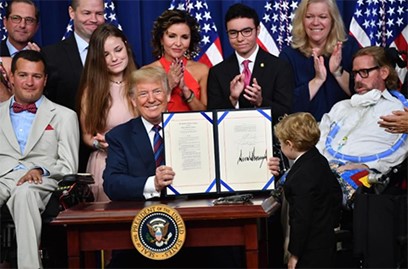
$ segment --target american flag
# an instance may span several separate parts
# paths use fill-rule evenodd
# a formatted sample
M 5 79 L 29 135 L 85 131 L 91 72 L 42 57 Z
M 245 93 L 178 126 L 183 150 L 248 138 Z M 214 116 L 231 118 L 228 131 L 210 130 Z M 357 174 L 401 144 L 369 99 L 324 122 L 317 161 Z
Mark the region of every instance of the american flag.
M 299 0 L 275 0 L 273 1 L 266 1 L 264 8 L 264 13 L 261 19 L 260 28 L 260 33 L 258 37 L 258 44 L 264 49 L 273 55 L 278 56 L 281 50 L 285 47 L 290 45 L 291 40 L 292 20 L 294 16 L 294 13 L 298 6 Z
M 394 47 L 399 51 L 407 52 L 408 50 L 407 44 L 408 38 L 408 9 L 407 0 L 358 0 L 356 3 L 355 11 L 350 24 L 350 34 L 354 36 L 362 47 L 373 45 L 385 47 Z M 402 81 L 407 71 L 405 67 L 404 69 L 397 68 L 401 82 Z M 405 61 L 407 61 L 407 55 L 403 55 Z
M 104 3 L 104 15 L 105 21 L 116 26 L 117 27 L 121 30 L 122 30 L 122 28 L 117 19 L 115 11 L 115 6 L 113 1 L 111 0 L 105 0 Z M 73 21 L 71 18 L 67 26 L 66 31 L 62 39 L 68 38 L 72 33 L 74 29 Z
M 0 41 L 6 39 L 7 37 L 7 32 L 3 24 L 3 17 L 5 17 L 7 4 L 6 0 L 0 0 L 0 39 L 1 37 Z
M 218 35 L 216 26 L 211 16 L 206 0 L 172 0 L 171 4 L 169 9 L 185 10 L 191 14 L 196 19 L 200 26 L 201 38 L 200 47 L 200 51 L 198 55 L 193 59 L 203 63 L 210 67 L 222 61 L 223 60 L 221 43 Z

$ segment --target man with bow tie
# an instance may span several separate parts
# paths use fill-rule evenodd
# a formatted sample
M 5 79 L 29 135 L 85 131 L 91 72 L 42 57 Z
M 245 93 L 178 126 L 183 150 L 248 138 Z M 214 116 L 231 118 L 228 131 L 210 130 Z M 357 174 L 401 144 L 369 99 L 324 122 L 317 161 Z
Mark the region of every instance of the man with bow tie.
M 25 50 L 17 53 L 12 60 L 10 80 L 14 85 L 14 94 L 7 102 L 3 102 L 0 106 L 0 206 L 6 204 L 13 218 L 16 229 L 18 268 L 42 268 L 39 252 L 41 233 L 41 216 L 52 193 L 57 187 L 57 180 L 62 178 L 64 174 L 76 173 L 78 165 L 79 130 L 78 120 L 75 112 L 52 102 L 43 95 L 43 90 L 47 80 L 46 64 L 41 53 L 33 50 Z

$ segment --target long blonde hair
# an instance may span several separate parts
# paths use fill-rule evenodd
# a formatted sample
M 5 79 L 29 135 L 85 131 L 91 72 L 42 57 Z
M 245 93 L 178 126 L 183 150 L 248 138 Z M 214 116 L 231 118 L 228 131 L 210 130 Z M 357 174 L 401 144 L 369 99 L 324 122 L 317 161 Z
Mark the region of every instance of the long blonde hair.
M 329 14 L 332 21 L 332 25 L 324 47 L 322 53 L 322 55 L 328 56 L 332 53 L 334 48 L 338 41 L 343 42 L 347 40 L 347 35 L 344 24 L 335 0 L 302 0 L 299 5 L 297 9 L 293 20 L 292 37 L 292 41 L 291 46 L 295 49 L 299 49 L 302 53 L 308 57 L 310 57 L 312 53 L 312 49 L 310 45 L 309 40 L 304 27 L 303 20 L 306 15 L 308 7 L 311 3 L 327 3 L 329 10 Z

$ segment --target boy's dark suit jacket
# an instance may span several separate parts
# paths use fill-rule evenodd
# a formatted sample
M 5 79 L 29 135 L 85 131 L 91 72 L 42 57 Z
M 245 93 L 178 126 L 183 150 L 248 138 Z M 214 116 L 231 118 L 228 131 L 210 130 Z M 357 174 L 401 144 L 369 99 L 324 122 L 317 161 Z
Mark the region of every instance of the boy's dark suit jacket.
M 261 87 L 263 100 L 261 107 L 272 107 L 272 114 L 275 124 L 279 117 L 291 112 L 294 85 L 294 81 L 291 68 L 289 64 L 281 60 L 269 53 L 259 48 L 252 73 L 251 81 L 251 85 L 253 78 L 257 78 L 258 83 Z M 207 87 L 208 97 L 208 103 L 207 107 L 209 110 L 216 109 L 234 109 L 229 99 L 230 93 L 230 83 L 233 78 L 239 74 L 239 64 L 235 52 L 231 56 L 220 63 L 210 68 Z M 250 108 L 254 106 L 241 95 L 239 101 L 239 108 Z
M 342 194 L 340 186 L 325 157 L 320 154 L 315 146 L 298 158 L 289 171 L 284 184 L 284 193 L 289 205 L 289 214 L 290 238 L 288 250 L 292 254 L 299 257 L 299 265 L 317 267 L 323 263 L 328 262 L 327 266 L 331 265 L 331 257 L 320 257 L 318 261 L 311 261 L 318 263 L 310 264 L 306 264 L 301 261 L 309 260 L 307 256 L 315 251 L 321 251 L 323 248 L 329 251 L 334 251 L 335 243 L 335 238 L 334 229 L 337 224 L 341 208 Z M 329 260 L 323 261 L 328 258 Z
M 108 144 L 108 156 L 106 162 L 106 167 L 103 174 L 104 182 L 104 190 L 111 200 L 144 200 L 143 192 L 146 181 L 149 176 L 155 175 L 156 168 L 153 150 L 146 130 L 140 116 L 116 127 L 107 133 L 105 137 Z

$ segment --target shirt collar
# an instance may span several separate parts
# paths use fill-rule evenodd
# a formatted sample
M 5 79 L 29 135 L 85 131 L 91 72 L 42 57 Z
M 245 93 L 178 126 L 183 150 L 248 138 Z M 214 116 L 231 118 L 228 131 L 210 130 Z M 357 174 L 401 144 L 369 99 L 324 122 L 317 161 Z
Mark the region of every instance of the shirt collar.
M 256 56 L 259 50 L 259 47 L 256 43 L 256 48 L 254 52 L 249 56 L 251 57 L 245 58 L 244 58 L 241 56 L 235 51 L 236 56 L 239 64 L 243 63 L 241 62 L 247 59 L 251 61 L 251 63 L 254 63 L 256 58 Z
M 37 108 L 39 108 L 39 107 L 42 102 L 44 98 L 43 94 L 35 103 Z M 10 110 L 15 102 L 16 102 L 15 99 L 14 94 L 13 97 L 11 99 L 10 106 Z
M 150 132 L 152 129 L 152 128 L 154 125 L 142 117 L 141 117 L 143 125 L 144 125 L 146 130 L 148 131 L 146 132 Z M 158 125 L 162 127 L 162 123 L 161 123 Z
M 82 53 L 88 46 L 89 45 L 88 42 L 87 42 L 75 32 L 74 33 L 74 34 L 77 44 L 79 52 Z
M 10 56 L 12 57 L 18 52 L 20 51 L 16 49 L 11 43 L 7 37 L 6 44 L 9 50 Z M 26 47 L 24 48 L 23 49 L 23 50 L 27 48 Z

